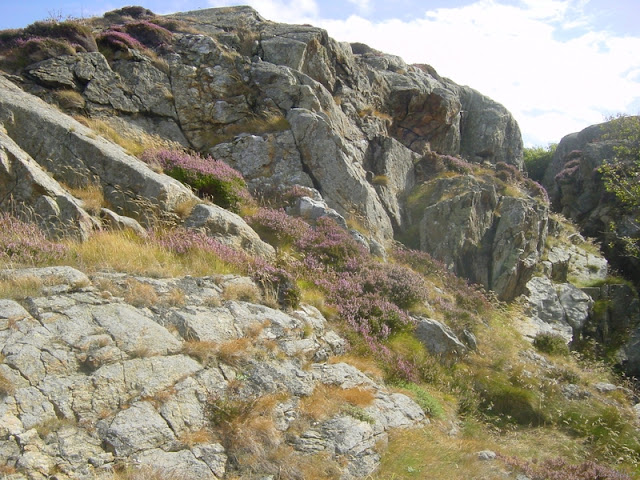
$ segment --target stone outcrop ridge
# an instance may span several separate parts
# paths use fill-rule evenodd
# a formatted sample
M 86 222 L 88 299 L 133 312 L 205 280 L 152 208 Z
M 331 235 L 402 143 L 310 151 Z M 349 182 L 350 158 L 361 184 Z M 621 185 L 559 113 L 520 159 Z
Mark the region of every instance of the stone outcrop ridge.
M 174 33 L 169 49 L 157 60 L 135 51 L 107 61 L 98 51 L 52 58 L 25 68 L 21 86 L 52 102 L 57 100 L 53 89 L 74 91 L 82 100 L 68 107 L 93 115 L 115 115 L 136 126 L 208 153 L 240 170 L 253 188 L 266 190 L 296 184 L 316 188 L 331 209 L 366 228 L 372 247 L 404 232 L 407 222 L 405 201 L 416 180 L 415 164 L 429 152 L 465 156 L 469 161 L 522 165 L 522 143 L 517 123 L 505 108 L 475 91 L 439 76 L 431 66 L 413 66 L 361 44 L 342 44 L 329 37 L 324 30 L 310 26 L 295 26 L 270 22 L 248 7 L 201 10 L 172 15 L 203 34 Z
M 202 202 L 189 189 L 179 182 L 163 174 L 156 173 L 140 160 L 127 154 L 118 146 L 98 136 L 90 129 L 37 98 L 26 93 L 0 75 L 0 208 L 39 222 L 44 229 L 54 236 L 73 236 L 84 240 L 93 230 L 103 227 L 122 229 L 129 228 L 144 236 L 144 230 L 137 221 L 147 226 L 159 220 L 167 219 L 177 222 L 181 221 L 175 211 L 183 204 Z M 238 216 L 215 205 L 201 204 L 195 207 L 184 223 L 187 227 L 202 230 L 226 244 L 266 257 L 274 256 L 273 248 L 261 240 L 255 232 Z M 104 208 L 92 215 L 85 210 L 83 202 L 67 192 L 68 187 L 79 189 L 90 187 L 98 188 L 111 209 Z
M 607 128 L 607 123 L 590 126 L 580 132 L 567 135 L 559 143 L 551 163 L 545 172 L 544 183 L 549 193 L 553 208 L 575 222 L 585 236 L 596 238 L 601 241 L 608 259 L 614 268 L 625 272 L 635 279 L 639 278 L 640 266 L 637 261 L 623 254 L 616 248 L 610 248 L 609 244 L 615 241 L 615 237 L 610 230 L 610 223 L 615 222 L 619 227 L 618 234 L 636 238 L 640 235 L 640 228 L 632 216 L 622 211 L 614 195 L 606 191 L 598 168 L 607 160 L 615 157 L 614 146 L 618 143 L 615 139 L 602 138 Z
M 91 278 L 69 267 L 0 271 L 3 277 L 43 278 L 42 291 L 20 304 L 11 300 L 0 300 L 0 351 L 4 360 L 0 365 L 0 456 L 4 465 L 29 472 L 29 478 L 47 478 L 55 469 L 57 478 L 106 478 L 118 464 L 146 466 L 163 475 L 180 475 L 194 479 L 221 479 L 234 468 L 227 438 L 208 429 L 228 403 L 254 405 L 263 400 L 271 406 L 261 414 L 256 432 L 249 423 L 242 436 L 270 435 L 269 440 L 258 439 L 270 448 L 293 449 L 293 455 L 319 456 L 342 470 L 342 478 L 360 478 L 372 473 L 379 461 L 376 443 L 385 440 L 389 429 L 421 425 L 426 420 L 423 410 L 407 396 L 389 391 L 357 369 L 345 363 L 327 363 L 328 357 L 343 352 L 345 341 L 329 329 L 318 309 L 305 305 L 288 314 L 259 304 L 223 299 L 237 287 L 257 289 L 248 278 L 228 276 L 161 280 L 102 273 Z M 361 407 L 344 404 L 342 408 L 311 419 L 303 408 L 303 401 L 320 389 L 363 392 L 370 401 Z

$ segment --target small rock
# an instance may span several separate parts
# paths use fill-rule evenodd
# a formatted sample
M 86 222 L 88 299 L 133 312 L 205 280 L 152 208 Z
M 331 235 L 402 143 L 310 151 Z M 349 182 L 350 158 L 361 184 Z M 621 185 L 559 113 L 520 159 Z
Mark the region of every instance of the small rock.
M 486 461 L 495 460 L 497 455 L 496 454 L 496 453 L 490 450 L 485 450 L 477 453 L 477 456 L 479 460 Z

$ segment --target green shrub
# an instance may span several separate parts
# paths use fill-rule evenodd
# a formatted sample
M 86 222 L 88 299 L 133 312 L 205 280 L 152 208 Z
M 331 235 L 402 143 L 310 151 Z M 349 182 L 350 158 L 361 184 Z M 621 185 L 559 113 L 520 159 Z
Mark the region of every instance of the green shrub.
M 542 181 L 546 170 L 552 160 L 557 144 L 551 144 L 545 148 L 546 147 L 541 147 L 525 148 L 523 154 L 524 164 L 530 178 L 538 182 Z
M 552 355 L 560 355 L 565 356 L 569 354 L 569 348 L 564 338 L 557 334 L 546 332 L 537 334 L 533 342 L 534 347 L 539 351 L 545 353 Z
M 544 424 L 547 419 L 543 410 L 539 396 L 534 391 L 513 385 L 501 375 L 495 373 L 477 379 L 475 387 L 480 397 L 480 409 L 489 416 L 497 419 L 501 422 L 514 423 L 521 425 L 538 426 Z
M 426 390 L 418 384 L 410 382 L 400 382 L 399 387 L 410 392 L 413 399 L 422 409 L 427 415 L 433 418 L 440 418 L 444 417 L 444 410 L 441 404 Z
M 241 174 L 223 162 L 207 157 L 203 157 L 196 153 L 191 154 L 175 150 L 160 149 L 143 152 L 142 160 L 149 164 L 160 166 L 166 174 L 194 188 L 200 196 L 209 198 L 215 203 L 220 206 L 234 211 L 238 211 L 243 201 L 250 199 L 250 194 L 246 188 L 246 184 Z

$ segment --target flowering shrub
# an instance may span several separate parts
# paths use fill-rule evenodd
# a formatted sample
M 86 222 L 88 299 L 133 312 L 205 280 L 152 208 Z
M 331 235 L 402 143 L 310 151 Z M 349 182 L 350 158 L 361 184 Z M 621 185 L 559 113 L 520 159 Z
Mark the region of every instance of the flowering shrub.
M 547 190 L 538 182 L 534 180 L 530 179 L 526 179 L 525 185 L 529 192 L 534 196 L 541 198 L 543 202 L 547 204 L 550 202 Z
M 0 258 L 4 261 L 10 261 L 22 264 L 39 264 L 48 263 L 62 257 L 67 249 L 61 244 L 48 240 L 43 232 L 34 223 L 26 223 L 7 213 L 0 213 Z
M 67 20 L 65 21 L 38 21 L 26 27 L 23 32 L 23 37 L 25 40 L 36 37 L 62 40 L 75 45 L 81 46 L 83 51 L 93 52 L 97 51 L 97 47 L 92 30 L 89 26 L 85 25 L 79 21 L 73 20 Z
M 199 250 L 213 254 L 234 270 L 246 275 L 249 275 L 265 289 L 272 288 L 277 292 L 279 302 L 284 306 L 297 307 L 300 295 L 294 280 L 286 270 L 274 266 L 260 257 L 253 257 L 243 251 L 237 250 L 201 232 L 189 229 L 177 228 L 169 231 L 150 230 L 149 235 L 150 241 L 163 248 L 177 255 L 186 255 L 195 250 Z
M 211 198 L 213 202 L 225 208 L 237 211 L 242 201 L 247 201 L 250 196 L 246 188 L 246 184 L 241 174 L 222 161 L 215 160 L 209 156 L 203 157 L 197 153 L 191 154 L 176 150 L 158 149 L 145 151 L 141 158 L 148 164 L 160 166 L 166 174 L 194 188 L 200 196 Z
M 555 176 L 555 181 L 560 182 L 565 181 L 571 178 L 578 170 L 580 166 L 580 158 L 574 158 L 567 162 L 564 166 L 562 170 Z
M 362 245 L 357 242 L 347 231 L 342 228 L 334 221 L 326 217 L 322 217 L 317 219 L 315 228 L 306 230 L 305 234 L 296 242 L 296 247 L 307 255 L 311 255 L 319 262 L 337 270 L 350 269 L 352 264 L 363 261 L 367 253 Z
M 147 47 L 165 47 L 171 42 L 173 34 L 170 31 L 163 27 L 151 22 L 142 20 L 144 21 L 128 23 L 122 27 L 126 33 L 130 35 Z
M 370 263 L 360 270 L 359 280 L 365 293 L 376 293 L 401 308 L 409 308 L 426 299 L 426 287 L 423 278 L 408 267 L 389 263 L 380 264 L 374 263 Z
M 473 166 L 468 162 L 460 158 L 447 155 L 443 155 L 442 159 L 447 168 L 461 174 L 470 174 L 473 170 Z
M 311 228 L 305 221 L 297 217 L 290 216 L 282 209 L 259 208 L 256 213 L 245 219 L 260 236 L 277 245 L 291 245 L 300 240 Z
M 524 461 L 514 457 L 509 457 L 499 456 L 506 464 L 516 468 L 521 471 L 532 480 L 631 480 L 630 476 L 598 464 L 592 461 L 588 461 L 575 465 L 569 463 L 565 460 L 560 458 L 546 460 L 539 463 L 532 463 Z
M 114 29 L 110 29 L 100 34 L 96 39 L 96 41 L 102 52 L 104 49 L 121 50 L 135 49 L 140 50 L 144 49 L 144 45 L 136 39 L 127 33 Z
M 155 15 L 152 11 L 143 7 L 139 6 L 127 6 L 112 11 L 106 12 L 104 15 L 105 18 L 118 18 L 123 16 L 130 17 L 136 19 L 154 17 Z

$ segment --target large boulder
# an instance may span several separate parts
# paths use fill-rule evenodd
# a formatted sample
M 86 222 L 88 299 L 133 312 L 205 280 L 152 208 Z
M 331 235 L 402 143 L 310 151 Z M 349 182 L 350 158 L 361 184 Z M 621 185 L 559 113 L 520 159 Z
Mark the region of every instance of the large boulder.
M 122 148 L 100 137 L 83 125 L 37 98 L 26 93 L 4 78 L 0 76 L 0 120 L 10 138 L 58 181 L 75 188 L 96 184 L 100 186 L 105 198 L 118 213 L 139 218 L 148 224 L 172 212 L 180 204 L 193 200 L 194 196 L 187 187 L 167 176 L 156 173 L 142 162 L 124 152 Z
M 57 182 L 53 179 L 23 150 L 7 135 L 0 124 L 0 208 L 4 211 L 10 211 L 26 219 L 34 219 L 39 223 L 40 227 L 52 236 L 58 236 L 67 235 L 81 239 L 86 239 L 98 223 L 82 208 L 81 203 L 72 196 Z
M 545 173 L 543 182 L 549 193 L 553 208 L 575 222 L 583 235 L 598 239 L 602 244 L 605 255 L 612 266 L 637 280 L 640 276 L 640 262 L 632 256 L 627 255 L 617 237 L 621 235 L 636 238 L 640 238 L 640 228 L 633 212 L 625 211 L 612 193 L 606 191 L 599 167 L 608 160 L 615 158 L 615 146 L 620 143 L 614 138 L 606 138 L 609 122 L 590 126 L 579 132 L 567 135 L 561 140 Z M 615 231 L 611 231 L 611 225 L 615 225 Z
M 416 205 L 412 207 L 412 221 L 419 224 L 419 248 L 445 263 L 455 273 L 496 292 L 501 299 L 511 299 L 523 292 L 524 286 L 531 276 L 542 252 L 547 233 L 548 212 L 547 206 L 529 197 L 516 197 L 502 194 L 497 183 L 489 177 L 474 177 L 469 174 L 447 178 L 439 178 L 419 185 L 413 195 Z

